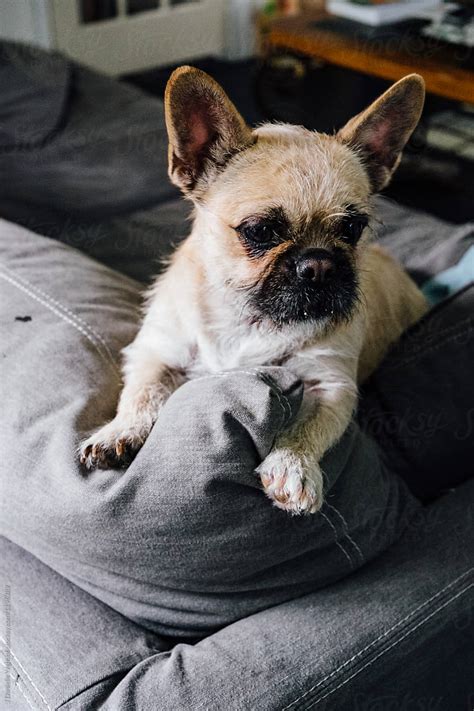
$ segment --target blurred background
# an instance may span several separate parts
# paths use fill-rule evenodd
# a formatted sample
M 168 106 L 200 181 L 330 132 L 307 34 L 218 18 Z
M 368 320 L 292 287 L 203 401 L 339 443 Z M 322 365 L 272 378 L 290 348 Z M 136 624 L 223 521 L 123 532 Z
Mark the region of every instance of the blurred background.
M 161 97 L 171 69 L 182 63 L 192 63 L 213 75 L 223 86 L 250 124 L 270 120 L 289 121 L 322 131 L 332 132 L 364 107 L 395 80 L 415 70 L 426 79 L 428 95 L 423 119 L 405 154 L 403 163 L 386 194 L 406 205 L 416 207 L 453 222 L 463 222 L 473 217 L 474 151 L 474 3 L 467 0 L 450 4 L 434 0 L 214 0 L 0 0 L 0 38 L 60 52 L 83 64 L 137 86 L 151 94 Z

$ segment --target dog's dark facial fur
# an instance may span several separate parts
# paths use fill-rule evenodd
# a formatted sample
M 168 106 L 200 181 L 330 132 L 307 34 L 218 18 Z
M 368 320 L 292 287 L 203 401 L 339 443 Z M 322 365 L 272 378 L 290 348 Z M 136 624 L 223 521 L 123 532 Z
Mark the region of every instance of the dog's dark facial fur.
M 279 256 L 272 271 L 264 278 L 251 297 L 251 307 L 255 312 L 257 321 L 260 315 L 269 319 L 277 326 L 304 321 L 330 321 L 334 325 L 350 318 L 357 300 L 358 290 L 358 280 L 354 264 L 343 250 L 336 248 L 331 252 L 334 268 L 333 275 L 324 282 L 315 284 L 310 281 L 295 279 L 292 268 L 288 269 L 287 262 L 298 252 L 290 250 L 283 255 Z
M 350 319 L 358 297 L 358 282 L 354 251 L 364 229 L 368 223 L 368 216 L 350 204 L 345 214 L 323 230 L 316 219 L 306 227 L 292 225 L 286 216 L 283 208 L 272 208 L 262 215 L 248 217 L 235 229 L 249 258 L 255 260 L 266 257 L 273 249 L 279 252 L 270 267 L 250 290 L 249 301 L 255 320 L 268 319 L 277 326 L 309 320 L 324 320 L 334 324 Z

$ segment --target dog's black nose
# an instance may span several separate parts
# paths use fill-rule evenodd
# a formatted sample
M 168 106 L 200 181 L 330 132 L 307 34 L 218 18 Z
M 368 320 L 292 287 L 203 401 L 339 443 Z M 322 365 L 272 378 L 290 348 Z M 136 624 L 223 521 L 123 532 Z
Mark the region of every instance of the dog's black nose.
M 299 279 L 316 283 L 324 281 L 330 277 L 334 271 L 334 261 L 330 252 L 323 249 L 310 249 L 303 253 L 296 262 L 296 273 Z

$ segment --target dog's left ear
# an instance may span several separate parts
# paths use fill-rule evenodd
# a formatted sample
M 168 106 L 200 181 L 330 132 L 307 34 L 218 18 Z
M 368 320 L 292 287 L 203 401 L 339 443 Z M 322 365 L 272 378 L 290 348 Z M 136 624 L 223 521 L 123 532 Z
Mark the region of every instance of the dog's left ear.
M 255 141 L 251 130 L 218 83 L 203 71 L 187 66 L 182 66 L 173 72 L 167 84 L 165 95 L 165 117 L 169 140 L 169 175 L 173 183 L 189 194 L 197 193 L 205 187 L 216 172 L 223 167 L 232 156 Z
M 351 119 L 337 134 L 337 138 L 358 151 L 367 169 L 373 191 L 378 192 L 386 186 L 399 163 L 403 149 L 418 123 L 424 106 L 425 88 L 423 77 L 412 73 L 397 82 L 364 111 Z

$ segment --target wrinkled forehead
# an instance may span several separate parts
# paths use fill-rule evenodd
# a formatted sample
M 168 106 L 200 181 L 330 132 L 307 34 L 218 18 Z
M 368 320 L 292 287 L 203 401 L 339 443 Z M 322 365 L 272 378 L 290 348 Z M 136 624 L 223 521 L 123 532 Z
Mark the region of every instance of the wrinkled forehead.
M 206 200 L 208 207 L 228 223 L 235 226 L 250 215 L 264 214 L 273 207 L 283 208 L 288 219 L 293 222 L 302 222 L 329 215 L 342 210 L 348 205 L 357 205 L 366 210 L 370 191 L 368 177 L 358 157 L 348 148 L 332 137 L 308 131 L 301 127 L 269 124 L 256 129 L 257 142 L 252 147 L 235 157 L 210 188 Z

